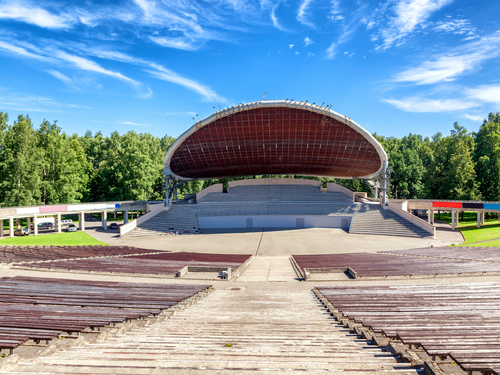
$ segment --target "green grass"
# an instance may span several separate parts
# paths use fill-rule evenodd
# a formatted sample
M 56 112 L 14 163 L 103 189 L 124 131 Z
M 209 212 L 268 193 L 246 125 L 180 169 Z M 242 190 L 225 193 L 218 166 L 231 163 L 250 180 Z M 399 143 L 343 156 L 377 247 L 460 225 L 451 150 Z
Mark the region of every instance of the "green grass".
M 33 236 L 27 236 L 10 238 L 0 239 L 0 246 L 12 245 L 19 246 L 53 245 L 54 246 L 77 246 L 100 245 L 107 245 L 107 244 L 97 240 L 91 236 L 84 232 L 71 232 L 67 233 L 61 233 Z
M 485 241 L 495 239 L 500 239 L 500 224 L 491 224 L 486 226 L 479 228 L 472 226 L 459 228 L 463 235 L 464 235 L 465 241 L 461 246 L 468 246 L 468 244 L 481 241 Z M 488 242 L 481 244 L 475 246 L 487 246 L 489 247 L 494 246 L 498 246 L 500 240 L 498 241 L 494 241 Z
M 464 212 L 464 218 L 465 219 L 461 220 L 461 214 L 459 214 L 459 227 L 469 226 L 473 225 L 476 226 L 477 224 L 477 216 L 476 212 L 466 212 L 468 211 Z M 451 213 L 441 213 L 440 218 L 441 221 L 451 224 Z M 487 225 L 499 223 L 498 219 L 492 218 L 494 219 L 485 219 L 485 224 L 483 225 Z M 435 217 L 435 219 L 438 220 L 438 215 L 436 212 Z

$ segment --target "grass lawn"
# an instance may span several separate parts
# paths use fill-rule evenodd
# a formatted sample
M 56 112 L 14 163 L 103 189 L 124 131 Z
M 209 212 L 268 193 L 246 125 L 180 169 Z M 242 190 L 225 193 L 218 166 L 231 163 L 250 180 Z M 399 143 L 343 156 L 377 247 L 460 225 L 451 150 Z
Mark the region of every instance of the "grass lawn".
M 466 227 L 459 228 L 465 238 L 465 242 L 460 246 L 468 246 L 468 244 L 480 241 L 484 241 L 494 239 L 500 239 L 500 224 L 491 224 L 478 228 L 474 226 Z M 500 240 L 498 241 L 493 241 L 475 245 L 477 246 L 486 246 L 491 247 L 500 245 Z
M 477 225 L 477 216 L 476 212 L 466 212 L 468 211 L 464 212 L 464 219 L 462 220 L 460 219 L 461 217 L 461 213 L 459 216 L 459 223 L 459 227 L 466 226 Z M 451 224 L 451 213 L 444 213 L 442 212 L 439 220 Z M 499 223 L 499 219 L 485 219 L 485 223 L 484 225 L 494 224 Z M 435 216 L 436 221 L 438 218 L 437 212 Z
M 108 245 L 105 243 L 101 242 L 84 232 L 70 232 L 68 233 L 61 233 L 33 236 L 27 236 L 10 238 L 0 239 L 0 246 L 12 245 L 19 246 L 53 245 L 54 246 L 76 246 L 99 245 Z

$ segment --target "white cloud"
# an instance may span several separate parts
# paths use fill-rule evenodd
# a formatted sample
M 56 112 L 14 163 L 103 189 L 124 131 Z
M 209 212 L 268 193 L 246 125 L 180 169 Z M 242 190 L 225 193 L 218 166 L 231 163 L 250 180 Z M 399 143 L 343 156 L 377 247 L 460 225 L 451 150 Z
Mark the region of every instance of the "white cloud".
M 152 97 L 153 95 L 153 90 L 152 92 L 151 88 L 147 88 L 148 91 L 146 93 L 142 93 L 138 94 L 138 98 L 139 97 L 143 99 L 148 99 Z
M 309 37 L 305 37 L 304 42 L 306 47 L 309 46 L 309 45 L 314 43 Z
M 0 18 L 7 19 L 12 19 L 46 28 L 63 29 L 71 27 L 73 21 L 72 17 L 66 15 L 62 16 L 54 15 L 43 9 L 32 5 L 27 2 L 25 6 L 19 2 L 8 2 L 0 5 Z
M 137 126 L 142 127 L 150 127 L 153 125 L 147 124 L 143 124 L 137 123 L 126 121 L 120 121 L 122 122 L 118 122 L 118 124 L 127 125 Z
M 290 44 L 289 47 L 291 50 L 294 46 L 294 44 Z
M 39 60 L 48 60 L 50 59 L 46 57 L 35 53 L 33 53 L 22 47 L 16 46 L 10 43 L 2 41 L 0 41 L 0 48 L 7 50 L 21 56 Z
M 390 20 L 387 28 L 381 31 L 381 36 L 384 41 L 382 45 L 381 45 L 376 48 L 384 50 L 395 44 L 401 43 L 403 38 L 411 33 L 420 25 L 427 21 L 433 13 L 454 1 L 452 0 L 398 0 L 394 8 L 395 16 Z
M 65 83 L 71 83 L 72 80 L 68 77 L 62 73 L 58 71 L 54 70 L 48 70 L 47 72 L 56 78 L 60 80 Z
M 185 38 L 177 38 L 159 37 L 155 37 L 151 36 L 150 39 L 154 42 L 165 47 L 191 51 L 198 49 L 198 46 L 194 44 L 192 40 Z
M 382 102 L 390 104 L 401 110 L 409 112 L 427 113 L 446 112 L 462 110 L 478 106 L 478 102 L 474 101 L 458 99 L 452 99 L 438 100 L 415 97 L 410 97 L 399 100 L 395 99 L 382 99 Z
M 472 42 L 446 54 L 437 57 L 433 60 L 423 62 L 420 66 L 409 69 L 395 75 L 394 80 L 398 82 L 411 82 L 419 85 L 453 81 L 459 76 L 463 74 L 477 69 L 482 62 L 500 55 L 500 36 L 495 36 L 486 37 L 476 42 Z
M 308 20 L 308 10 L 309 4 L 314 0 L 302 0 L 302 1 L 299 7 L 297 15 L 297 20 L 301 23 L 307 26 L 314 28 L 316 26 Z
M 475 88 L 467 89 L 466 92 L 467 96 L 471 98 L 480 100 L 484 102 L 500 105 L 500 85 L 483 85 Z
M 480 122 L 482 123 L 484 119 L 484 116 L 478 115 L 472 115 L 467 113 L 462 116 L 465 118 L 473 121 Z
M 273 7 L 270 14 L 271 19 L 273 23 L 273 26 L 278 29 L 282 31 L 286 31 L 286 29 L 281 26 L 275 14 L 276 7 Z
M 457 19 L 451 20 L 441 21 L 437 22 L 433 30 L 438 31 L 457 34 L 461 35 L 466 34 L 472 37 L 475 35 L 476 28 L 472 27 L 469 21 L 464 19 Z
M 113 77 L 135 85 L 139 84 L 138 82 L 123 75 L 123 74 L 105 69 L 96 63 L 94 62 L 79 56 L 72 55 L 62 51 L 55 51 L 55 55 L 59 58 L 66 61 L 72 63 L 76 67 L 82 70 L 94 72 Z
M 59 113 L 64 112 L 64 108 L 82 108 L 89 109 L 90 107 L 79 105 L 57 102 L 50 98 L 39 96 L 24 95 L 12 93 L 5 97 L 0 97 L 0 108 L 31 112 L 40 112 Z
M 340 21 L 344 19 L 344 16 L 342 15 L 342 11 L 340 7 L 340 2 L 337 0 L 331 0 L 331 7 L 329 15 L 326 17 L 332 21 Z
M 184 77 L 155 63 L 151 63 L 150 66 L 155 70 L 146 70 L 146 72 L 159 79 L 177 84 L 187 88 L 199 94 L 204 97 L 206 101 L 215 102 L 226 102 L 227 100 L 216 93 L 210 88 L 195 81 Z

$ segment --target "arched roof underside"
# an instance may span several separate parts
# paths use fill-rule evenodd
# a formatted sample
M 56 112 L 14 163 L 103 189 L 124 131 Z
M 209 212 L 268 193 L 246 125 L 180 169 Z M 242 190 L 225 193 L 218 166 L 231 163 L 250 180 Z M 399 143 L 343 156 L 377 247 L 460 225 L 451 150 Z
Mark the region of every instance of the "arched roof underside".
M 370 133 L 350 119 L 326 108 L 306 103 L 276 100 L 249 103 L 236 106 L 217 112 L 194 125 L 179 137 L 169 150 L 165 157 L 165 172 L 177 178 L 187 180 L 225 178 L 253 175 L 278 174 L 346 178 L 371 178 L 380 174 L 387 156 L 381 145 Z

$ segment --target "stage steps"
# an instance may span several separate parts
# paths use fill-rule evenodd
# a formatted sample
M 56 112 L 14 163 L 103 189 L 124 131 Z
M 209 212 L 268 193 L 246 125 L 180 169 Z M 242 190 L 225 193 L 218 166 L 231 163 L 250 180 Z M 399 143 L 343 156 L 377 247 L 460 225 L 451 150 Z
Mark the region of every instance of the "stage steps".
M 129 374 L 255 374 L 265 371 L 275 374 L 296 374 L 326 372 L 347 372 L 352 375 L 368 374 L 412 374 L 423 373 L 404 363 L 398 363 L 393 355 L 352 334 L 330 316 L 312 291 L 288 291 L 284 293 L 275 289 L 268 291 L 234 290 L 217 290 L 201 300 L 159 322 L 88 344 L 57 352 L 48 357 L 42 357 L 34 362 L 20 362 L 9 374 L 110 374 L 114 373 Z
M 371 210 L 367 211 L 361 211 L 354 214 L 349 232 L 351 234 L 379 235 L 392 236 L 414 237 L 421 238 L 431 236 L 428 232 L 413 224 L 390 210 L 385 210 L 377 204 L 373 204 Z

